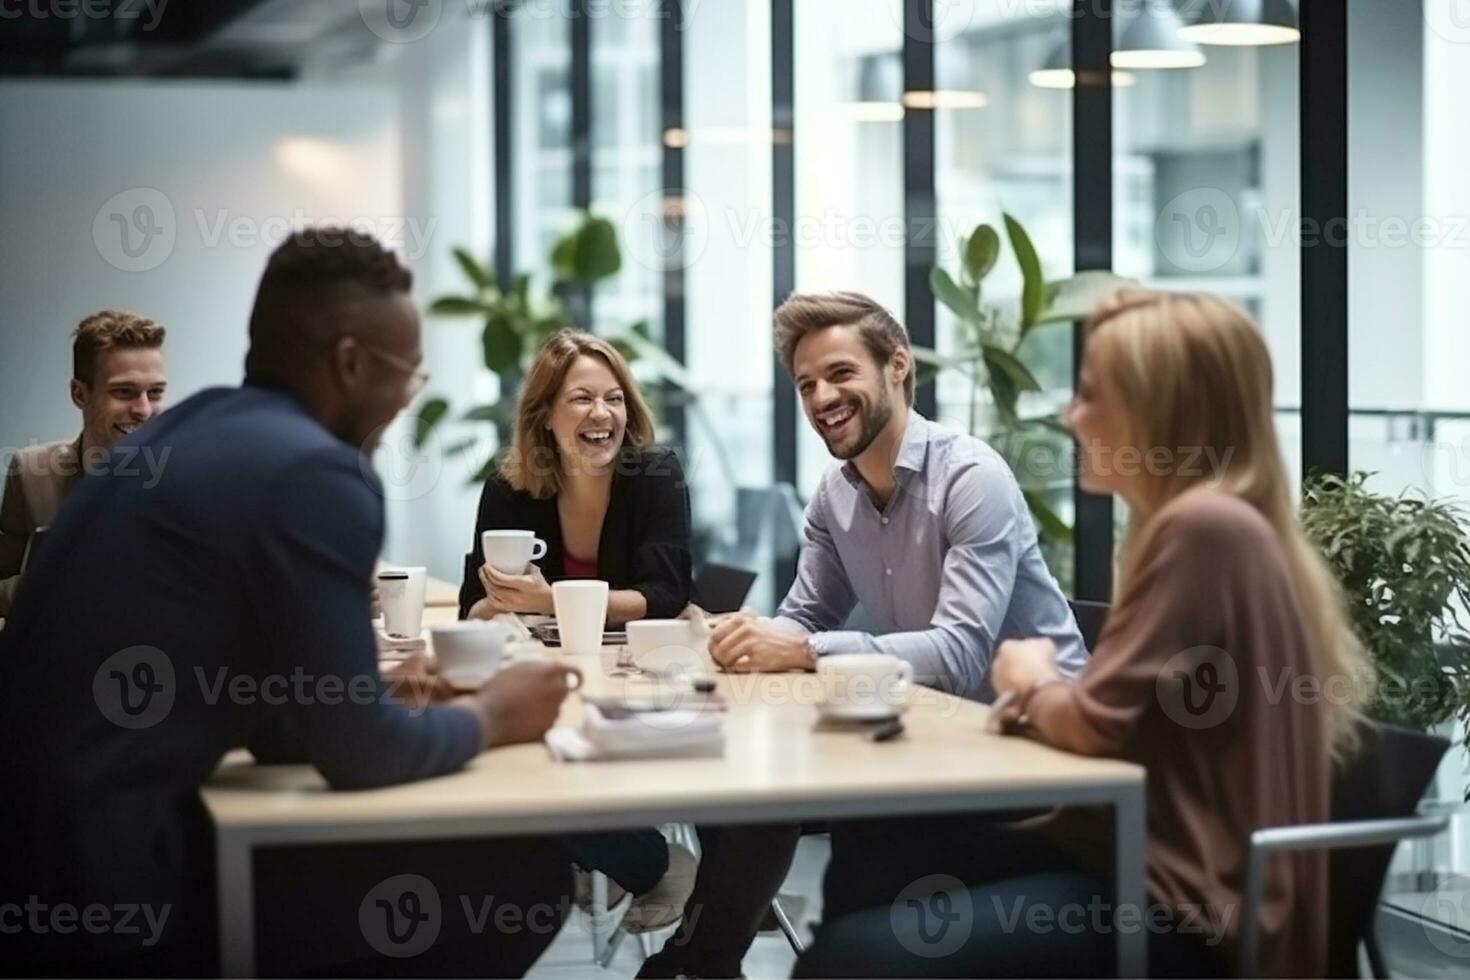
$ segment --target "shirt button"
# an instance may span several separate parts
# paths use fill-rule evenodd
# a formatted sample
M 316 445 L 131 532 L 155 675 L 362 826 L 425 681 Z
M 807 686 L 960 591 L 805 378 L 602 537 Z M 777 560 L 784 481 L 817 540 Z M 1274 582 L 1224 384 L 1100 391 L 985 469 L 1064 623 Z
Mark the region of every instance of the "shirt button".
M 892 569 L 890 568 L 886 568 L 885 571 L 885 575 L 891 576 L 892 574 Z
M 881 524 L 885 526 L 889 524 L 891 520 L 885 516 L 881 518 Z

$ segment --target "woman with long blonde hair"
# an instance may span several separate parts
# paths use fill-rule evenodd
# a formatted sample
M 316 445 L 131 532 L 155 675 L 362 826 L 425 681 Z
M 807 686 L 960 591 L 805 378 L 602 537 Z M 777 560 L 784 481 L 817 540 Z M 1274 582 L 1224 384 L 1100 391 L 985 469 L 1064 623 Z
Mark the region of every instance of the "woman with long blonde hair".
M 1112 299 L 1089 323 L 1078 387 L 1066 417 L 1080 444 L 1080 485 L 1092 492 L 1118 495 L 1131 510 L 1114 604 L 1091 661 L 1073 681 L 1059 674 L 1050 642 L 1026 639 L 1001 645 L 990 676 L 1015 731 L 1070 752 L 1127 759 L 1147 767 L 1148 909 L 1150 962 L 1153 976 L 1235 974 L 1246 842 L 1256 828 L 1328 820 L 1333 760 L 1349 754 L 1371 671 L 1349 628 L 1338 587 L 1300 529 L 1275 430 L 1270 355 L 1257 327 L 1242 310 L 1217 296 L 1129 290 Z M 1111 901 L 1106 842 L 1093 815 L 1072 811 L 1032 826 L 987 833 L 970 822 L 971 848 L 953 844 L 960 829 L 926 831 L 906 870 L 946 868 L 970 886 L 974 922 L 969 940 L 949 956 L 926 962 L 887 942 L 865 941 L 877 922 L 871 909 L 827 924 L 801 970 L 807 975 L 890 973 L 1001 975 L 1086 974 L 1109 970 L 1106 930 L 1051 930 L 1045 937 L 1018 930 L 996 910 Z M 1260 922 L 1260 967 L 1269 975 L 1319 976 L 1326 966 L 1327 860 L 1321 853 L 1279 855 L 1269 863 Z

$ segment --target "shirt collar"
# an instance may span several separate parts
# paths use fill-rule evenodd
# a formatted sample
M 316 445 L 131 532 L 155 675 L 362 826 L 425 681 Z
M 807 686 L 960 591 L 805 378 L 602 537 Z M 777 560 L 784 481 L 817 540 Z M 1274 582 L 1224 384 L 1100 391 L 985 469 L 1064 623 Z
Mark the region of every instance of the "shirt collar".
M 912 409 L 908 409 L 905 430 L 894 465 L 895 472 L 922 473 L 925 466 L 930 436 L 928 420 Z M 848 459 L 841 467 L 842 474 L 853 487 L 861 489 L 866 486 L 854 462 Z

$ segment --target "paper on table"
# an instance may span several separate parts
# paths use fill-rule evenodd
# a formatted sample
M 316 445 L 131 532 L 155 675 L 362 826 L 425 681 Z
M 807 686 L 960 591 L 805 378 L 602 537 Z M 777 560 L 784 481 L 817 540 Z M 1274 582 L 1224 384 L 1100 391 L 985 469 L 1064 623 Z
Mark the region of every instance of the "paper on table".
M 665 758 L 718 757 L 723 754 L 724 736 L 721 713 L 702 710 L 676 710 L 639 713 L 627 718 L 609 719 L 592 704 L 585 704 L 582 729 L 563 726 L 551 729 L 545 737 L 545 742 L 555 758 L 561 761 L 582 761 Z

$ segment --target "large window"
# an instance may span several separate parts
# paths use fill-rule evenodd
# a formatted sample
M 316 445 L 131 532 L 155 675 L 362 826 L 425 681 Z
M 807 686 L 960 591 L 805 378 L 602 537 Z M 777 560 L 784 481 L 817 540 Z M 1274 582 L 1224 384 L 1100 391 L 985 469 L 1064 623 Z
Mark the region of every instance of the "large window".
M 902 318 L 904 306 L 904 245 L 906 229 L 903 197 L 902 146 L 903 133 L 902 0 L 800 0 L 795 4 L 796 216 L 791 233 L 797 245 L 797 291 L 857 290 L 872 296 Z M 801 417 L 798 421 L 798 489 L 807 498 L 832 462 L 824 443 Z
M 1006 234 L 1004 215 L 1017 219 L 1035 244 L 1046 278 L 1054 280 L 1071 274 L 1073 257 L 1072 188 L 1072 91 L 1040 74 L 1054 58 L 1070 59 L 1070 18 L 1044 5 L 998 5 L 985 17 L 976 17 L 960 33 L 936 32 L 935 180 L 938 222 L 937 240 L 939 264 L 958 276 L 961 243 L 982 222 L 996 229 L 1003 241 L 1001 257 L 983 284 L 982 301 L 1012 318 L 1018 309 L 1022 279 Z M 984 388 L 953 370 L 937 377 L 938 417 L 942 422 L 988 439 L 1010 462 L 1023 486 L 1066 523 L 1072 523 L 1071 440 L 1044 425 L 1004 426 Z M 1072 331 L 1068 325 L 1053 325 L 1033 331 L 1015 351 L 1044 388 L 1020 404 L 1023 419 L 1057 414 L 1070 396 L 1072 381 Z M 973 332 L 940 303 L 937 308 L 936 346 L 942 354 L 957 355 L 974 348 Z M 1048 564 L 1065 587 L 1070 585 L 1074 563 L 1067 538 L 1050 532 L 1041 537 Z M 1009 331 L 996 338 L 1004 347 L 1016 343 Z
M 1470 351 L 1465 312 L 1470 303 L 1470 194 L 1463 165 L 1470 153 L 1462 95 L 1470 84 L 1470 7 L 1460 0 L 1387 0 L 1381 3 L 1349 4 L 1349 222 L 1339 232 L 1349 249 L 1349 465 L 1373 473 L 1368 487 L 1382 493 L 1421 493 L 1470 507 L 1470 387 L 1464 379 Z M 1461 969 L 1470 950 L 1470 814 L 1460 805 L 1447 835 L 1400 849 L 1385 894 L 1391 923 L 1410 923 L 1412 964 Z M 1465 796 L 1466 763 L 1463 726 L 1451 720 L 1442 729 L 1455 743 L 1444 759 L 1432 795 L 1452 805 Z
M 572 95 L 570 86 L 571 52 L 564 0 L 559 3 L 533 4 L 515 14 L 512 27 L 513 93 L 512 121 L 515 224 L 514 254 L 516 271 L 546 272 L 550 253 L 558 236 L 566 231 L 572 220 Z
M 698 401 L 688 412 L 688 453 L 698 552 L 762 572 L 751 600 L 764 609 L 779 599 L 771 580 L 768 536 L 761 534 L 759 497 L 772 481 L 773 410 L 770 329 L 774 224 L 772 218 L 770 13 L 765 3 L 704 3 L 684 21 L 684 131 L 663 133 L 663 139 L 684 154 L 686 192 L 666 202 L 683 225 L 684 245 L 676 259 L 685 271 L 688 368 L 697 385 Z
M 1300 212 L 1298 80 L 1298 45 L 1288 44 L 1262 47 L 1207 45 L 1192 49 L 1193 66 L 1170 68 L 1125 67 L 1114 82 L 1114 250 L 1116 271 L 1168 290 L 1203 290 L 1233 297 L 1255 317 L 1268 341 L 1275 371 L 1278 430 L 1289 467 L 1300 472 L 1300 256 L 1296 233 Z M 1149 59 L 1149 53 L 1130 50 L 1132 17 L 1168 18 L 1168 7 L 1146 3 L 1118 16 L 1114 41 L 1125 62 Z M 1200 5 L 1180 3 L 1186 13 Z
M 651 16 L 620 16 L 611 7 L 606 14 L 591 19 L 591 98 L 593 165 L 592 212 L 619 221 L 636 209 L 636 220 L 657 220 L 654 210 L 659 201 L 649 193 L 660 186 L 661 140 L 659 88 L 659 20 Z M 638 248 L 626 252 L 620 273 L 599 286 L 594 301 L 594 321 L 600 329 L 615 330 L 637 322 L 646 322 L 653 337 L 662 337 L 662 263 L 658 254 Z

